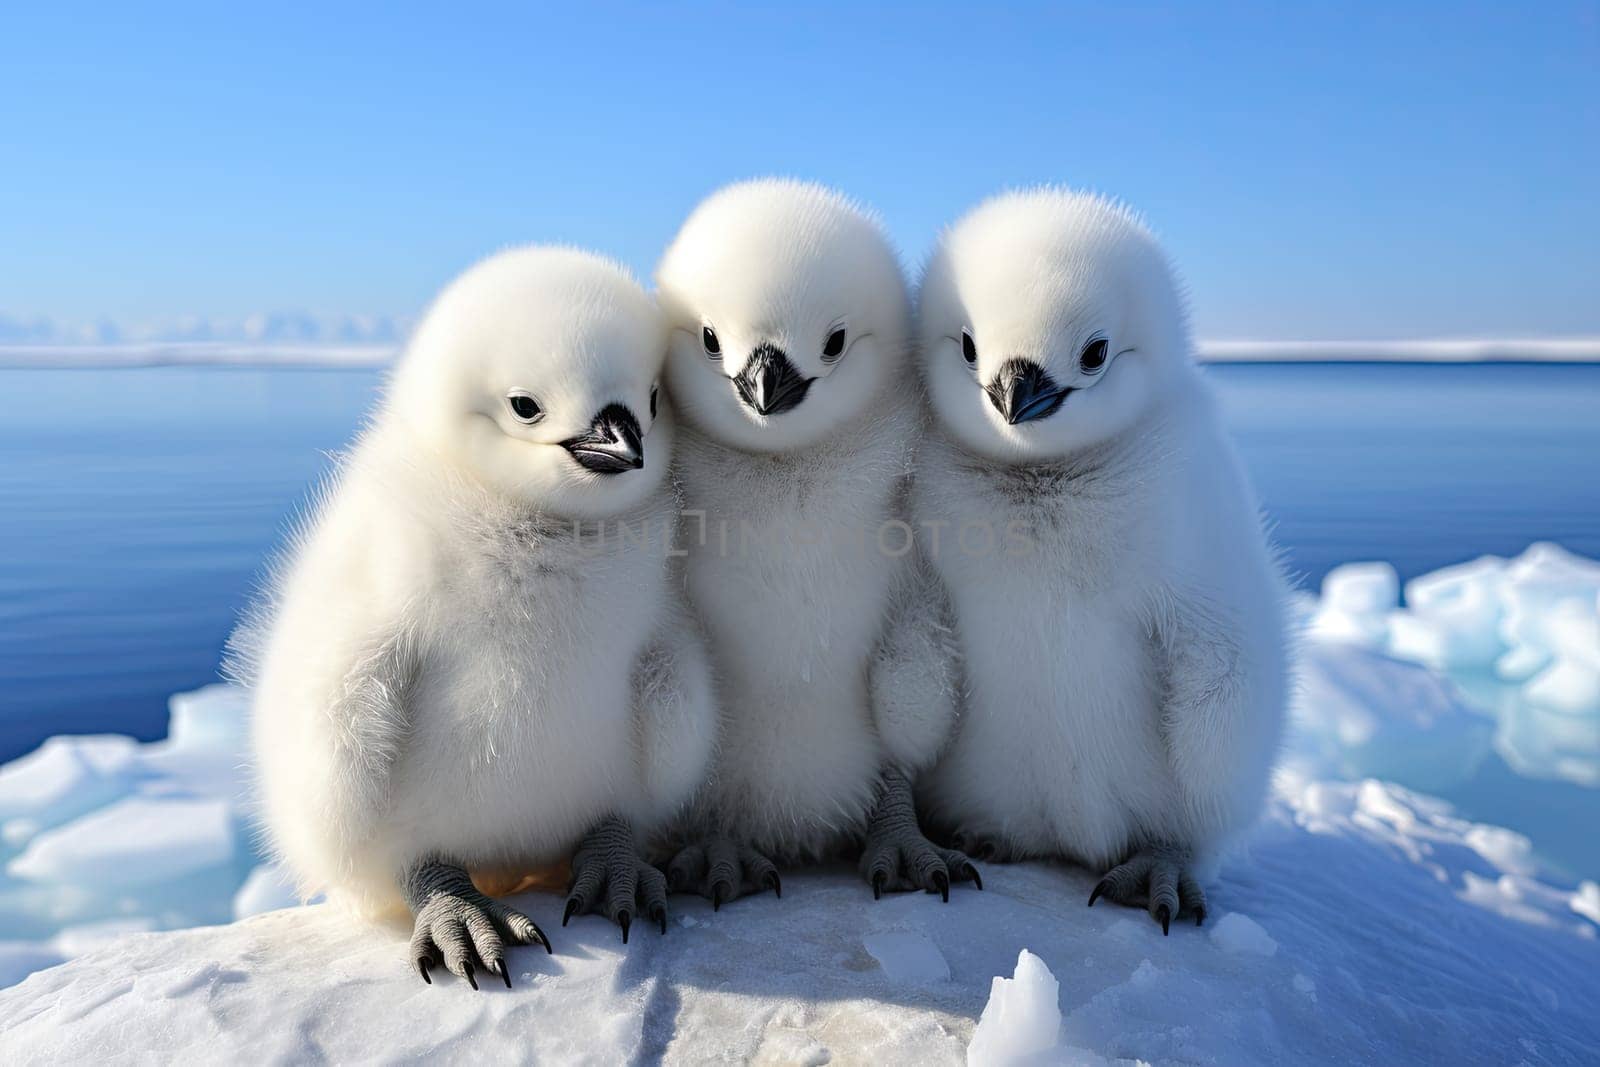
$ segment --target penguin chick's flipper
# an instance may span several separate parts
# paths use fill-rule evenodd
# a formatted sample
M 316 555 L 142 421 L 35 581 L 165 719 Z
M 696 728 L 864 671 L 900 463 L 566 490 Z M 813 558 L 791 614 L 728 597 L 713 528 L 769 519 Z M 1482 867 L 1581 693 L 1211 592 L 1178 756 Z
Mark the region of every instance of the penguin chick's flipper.
M 549 939 L 529 917 L 476 889 L 463 867 L 440 860 L 429 860 L 416 866 L 406 878 L 403 895 L 415 918 L 409 954 L 413 965 L 425 982 L 432 984 L 430 969 L 442 961 L 446 969 L 478 989 L 474 964 L 511 986 L 503 944 L 541 944 L 548 953 L 552 951 Z
M 775 864 L 759 851 L 726 838 L 713 836 L 684 847 L 668 864 L 668 882 L 673 892 L 694 891 L 711 901 L 714 909 L 743 895 L 761 893 L 771 888 L 781 899 L 781 882 Z
M 1206 899 L 1203 889 L 1189 871 L 1190 854 L 1188 850 L 1169 846 L 1157 846 L 1141 850 L 1110 870 L 1094 888 L 1088 902 L 1091 907 L 1101 897 L 1129 906 L 1144 906 L 1167 934 L 1172 920 L 1193 914 L 1197 926 L 1202 925 L 1206 914 Z
M 631 826 L 619 817 L 611 816 L 602 820 L 583 840 L 572 862 L 572 880 L 562 922 L 564 927 L 573 915 L 601 912 L 621 928 L 623 944 L 627 944 L 634 916 L 644 915 L 665 934 L 667 918 L 665 877 L 637 854 Z
M 885 891 L 893 892 L 919 889 L 940 894 L 943 901 L 948 902 L 951 883 L 971 880 L 980 891 L 983 883 L 978 868 L 963 852 L 939 847 L 926 838 L 918 825 L 910 780 L 900 770 L 889 768 L 884 771 L 880 785 L 880 798 L 869 821 L 865 845 L 859 864 L 860 873 L 872 887 L 875 900 Z

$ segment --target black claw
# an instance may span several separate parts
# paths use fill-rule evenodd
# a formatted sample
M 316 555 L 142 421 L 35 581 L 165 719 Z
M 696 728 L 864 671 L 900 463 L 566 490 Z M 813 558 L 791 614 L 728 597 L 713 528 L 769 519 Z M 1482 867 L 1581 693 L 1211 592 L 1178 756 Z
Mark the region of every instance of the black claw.
M 651 918 L 659 924 L 660 932 L 663 936 L 667 931 L 667 912 L 665 907 L 658 904 L 652 909 Z
M 475 976 L 474 968 L 470 962 L 464 963 L 464 977 L 474 991 L 479 989 Z
M 969 863 L 965 866 L 964 871 L 974 884 L 975 888 L 980 891 L 984 890 L 980 873 L 974 864 Z
M 571 917 L 578 909 L 580 902 L 577 897 L 570 897 L 566 904 L 562 920 L 562 926 L 566 927 Z
M 429 961 L 426 957 L 417 959 L 417 967 L 424 982 L 431 985 L 432 981 L 429 971 Z
M 763 878 L 763 887 L 773 889 L 777 897 L 781 900 L 782 892 L 781 882 L 778 874 L 774 871 L 769 873 Z
M 1162 926 L 1164 936 L 1169 936 L 1170 922 L 1171 917 L 1170 913 L 1170 909 L 1167 905 L 1163 904 L 1157 907 L 1156 917 Z
M 621 910 L 617 916 L 616 921 L 621 928 L 622 936 L 622 942 L 625 946 L 628 942 L 632 918 L 631 913 L 626 910 Z
M 719 882 L 714 884 L 712 891 L 712 900 L 714 912 L 719 911 L 726 892 L 726 888 L 725 883 Z
M 540 943 L 546 948 L 547 954 L 553 954 L 553 948 L 550 941 L 541 929 L 536 927 L 535 931 Z
M 1092 908 L 1097 900 L 1108 887 L 1108 880 L 1103 880 L 1094 887 L 1088 902 L 1088 906 Z
M 1204 907 L 1200 907 L 1196 909 L 1196 926 L 1198 927 L 1203 926 L 1203 924 L 1206 914 Z
M 949 899 L 950 885 L 949 877 L 947 873 L 943 871 L 936 871 L 932 876 L 933 883 L 940 893 L 944 903 L 948 903 Z
M 874 873 L 872 877 L 872 884 L 875 900 L 881 899 L 881 894 L 886 882 L 886 875 L 880 871 Z
M 502 978 L 507 989 L 512 989 L 512 984 L 509 975 L 508 968 L 504 960 L 498 960 L 491 966 L 491 970 L 498 972 Z

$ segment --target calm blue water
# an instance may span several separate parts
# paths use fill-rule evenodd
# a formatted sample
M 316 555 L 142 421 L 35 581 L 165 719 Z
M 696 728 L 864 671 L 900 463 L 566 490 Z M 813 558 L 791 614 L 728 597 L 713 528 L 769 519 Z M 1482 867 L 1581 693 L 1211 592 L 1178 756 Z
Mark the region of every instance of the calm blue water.
M 26 752 L 53 733 L 116 731 L 151 740 L 165 731 L 167 695 L 213 681 L 223 642 L 295 508 L 372 401 L 379 377 L 375 371 L 211 368 L 0 371 L 0 761 Z M 1553 539 L 1582 554 L 1600 558 L 1600 366 L 1431 366 L 1375 365 L 1229 365 L 1210 370 L 1296 579 L 1311 588 L 1333 564 L 1356 559 L 1389 559 L 1407 577 L 1482 553 L 1516 553 L 1534 539 Z

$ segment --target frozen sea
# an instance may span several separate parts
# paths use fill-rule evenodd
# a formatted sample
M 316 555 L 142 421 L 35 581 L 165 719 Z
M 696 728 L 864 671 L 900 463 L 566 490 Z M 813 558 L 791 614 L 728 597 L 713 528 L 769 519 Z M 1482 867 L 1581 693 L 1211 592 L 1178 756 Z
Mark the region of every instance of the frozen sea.
M 55 734 L 117 732 L 149 741 L 166 731 L 168 696 L 213 681 L 222 644 L 298 504 L 357 426 L 381 380 L 375 369 L 197 367 L 107 369 L 0 369 L 0 762 L 19 756 Z M 1354 560 L 1388 560 L 1404 579 L 1485 554 L 1514 555 L 1536 540 L 1554 541 L 1583 556 L 1600 558 L 1600 365 L 1434 365 L 1376 364 L 1219 364 L 1209 369 L 1296 581 L 1311 592 L 1331 567 Z M 1600 849 L 1581 828 L 1600 822 L 1600 791 L 1563 781 L 1528 781 L 1491 753 L 1464 783 L 1434 789 L 1475 819 L 1518 828 L 1564 868 L 1593 878 L 1600 873 Z

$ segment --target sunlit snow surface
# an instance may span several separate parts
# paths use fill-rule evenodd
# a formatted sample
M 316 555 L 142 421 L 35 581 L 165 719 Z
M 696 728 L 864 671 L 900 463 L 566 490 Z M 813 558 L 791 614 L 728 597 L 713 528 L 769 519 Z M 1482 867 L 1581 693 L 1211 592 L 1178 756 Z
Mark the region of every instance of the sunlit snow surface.
M 591 916 L 561 929 L 559 896 L 533 893 L 519 900 L 553 937 L 557 955 L 523 947 L 512 951 L 513 992 L 485 984 L 481 993 L 444 974 L 427 987 L 404 965 L 405 928 L 354 925 L 324 905 L 278 911 L 229 926 L 124 938 L 0 993 L 0 1061 L 85 1061 L 138 1049 L 164 1063 L 408 1060 L 433 1053 L 448 1061 L 641 1062 L 790 1062 L 963 1063 L 979 1015 L 989 1015 L 976 1064 L 1051 1045 L 1041 1062 L 1074 1063 L 1137 1059 L 1208 1063 L 1589 1063 L 1600 1040 L 1599 942 L 1579 896 L 1546 883 L 1537 866 L 1424 797 L 1370 782 L 1314 785 L 1278 800 L 1249 851 L 1226 864 L 1211 889 L 1213 912 L 1205 928 L 1177 924 L 1166 938 L 1144 912 L 1085 903 L 1094 878 L 1082 871 L 1036 865 L 987 869 L 985 891 L 956 891 L 948 905 L 922 893 L 877 901 L 848 869 L 789 875 L 783 899 L 750 897 L 714 913 L 700 899 L 677 898 L 668 935 L 640 930 L 625 949 L 614 926 Z M 1037 957 L 988 1010 L 994 976 L 1012 977 L 1024 948 Z M 1058 985 L 1059 1027 L 1053 1031 L 1047 977 Z
M 203 1062 L 281 1058 L 390 1059 L 442 1050 L 451 1057 L 705 1060 L 963 1062 L 1023 1062 L 1175 1061 L 1194 1062 L 1591 1062 L 1600 1037 L 1600 885 L 1565 875 L 1524 834 L 1472 821 L 1417 788 L 1447 794 L 1483 762 L 1500 758 L 1530 780 L 1589 795 L 1600 778 L 1600 566 L 1539 545 L 1513 561 L 1486 560 L 1426 576 L 1401 591 L 1384 565 L 1357 565 L 1331 573 L 1319 601 L 1303 605 L 1308 634 L 1286 763 L 1264 824 L 1211 882 L 1212 913 L 1204 929 L 1176 925 L 1167 939 L 1144 914 L 1103 904 L 1086 909 L 1091 872 L 1034 865 L 985 869 L 986 891 L 873 900 L 846 870 L 786 875 L 784 897 L 743 900 L 713 916 L 701 901 L 677 897 L 669 936 L 642 935 L 624 950 L 613 928 L 590 918 L 561 930 L 557 896 L 523 898 L 555 940 L 558 956 L 517 949 L 514 991 L 473 992 L 446 976 L 427 988 L 403 966 L 404 929 L 353 927 L 324 907 L 297 908 L 210 930 L 140 933 L 227 921 L 293 903 L 278 872 L 258 865 L 244 795 L 243 694 L 220 686 L 174 698 L 170 740 L 142 746 L 117 737 L 59 738 L 0 771 L 0 987 L 0 1042 L 2 1061 L 124 1055 L 131 1048 Z

